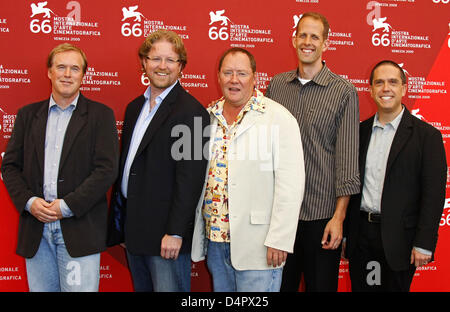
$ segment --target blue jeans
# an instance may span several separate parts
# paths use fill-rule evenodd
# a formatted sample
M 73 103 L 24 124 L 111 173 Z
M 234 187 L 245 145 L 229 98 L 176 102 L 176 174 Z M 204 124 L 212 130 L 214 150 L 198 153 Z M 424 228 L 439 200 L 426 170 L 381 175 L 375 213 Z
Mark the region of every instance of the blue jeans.
M 30 292 L 97 292 L 99 287 L 100 253 L 90 255 L 82 257 L 71 257 L 68 253 L 63 238 L 59 221 L 45 224 L 42 237 L 39 248 L 34 257 L 26 259 L 26 266 L 28 283 Z
M 232 267 L 230 255 L 230 243 L 220 243 L 209 241 L 208 243 L 207 256 L 207 265 L 213 279 L 213 287 L 215 292 L 279 292 L 282 278 L 282 268 L 263 270 L 236 270 Z
M 127 254 L 128 262 L 132 277 L 135 292 L 189 292 L 191 285 L 191 263 L 190 254 L 180 254 L 176 260 L 170 259 L 165 259 L 160 256 L 138 255 L 133 255 L 127 249 Z

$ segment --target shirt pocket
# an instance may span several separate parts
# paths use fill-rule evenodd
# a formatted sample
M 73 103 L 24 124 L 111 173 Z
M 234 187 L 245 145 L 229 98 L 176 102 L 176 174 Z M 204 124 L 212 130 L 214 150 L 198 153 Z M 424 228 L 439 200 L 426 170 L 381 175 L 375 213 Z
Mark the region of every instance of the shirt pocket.
M 250 223 L 253 224 L 269 224 L 270 222 L 271 214 L 264 211 L 251 211 L 250 216 Z

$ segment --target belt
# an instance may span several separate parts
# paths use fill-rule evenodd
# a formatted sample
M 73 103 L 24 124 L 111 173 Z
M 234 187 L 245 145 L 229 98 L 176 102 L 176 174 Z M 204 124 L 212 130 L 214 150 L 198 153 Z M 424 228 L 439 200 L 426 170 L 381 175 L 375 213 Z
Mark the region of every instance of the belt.
M 370 223 L 380 223 L 381 221 L 381 214 L 377 213 L 362 211 L 361 209 L 360 213 L 361 217 L 362 217 Z

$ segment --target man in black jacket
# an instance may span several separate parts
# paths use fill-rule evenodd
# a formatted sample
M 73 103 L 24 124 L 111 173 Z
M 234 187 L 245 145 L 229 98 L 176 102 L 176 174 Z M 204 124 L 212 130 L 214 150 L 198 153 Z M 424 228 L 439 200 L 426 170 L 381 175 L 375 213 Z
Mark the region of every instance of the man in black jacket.
M 352 291 L 409 291 L 416 267 L 424 265 L 431 261 L 436 245 L 440 218 L 444 207 L 447 168 L 444 148 L 441 133 L 435 128 L 411 115 L 401 102 L 407 88 L 405 75 L 402 69 L 394 62 L 387 60 L 378 63 L 372 71 L 370 78 L 371 95 L 378 107 L 377 114 L 360 124 L 360 173 L 362 184 L 361 194 L 352 197 L 347 216 L 347 249 L 352 287 Z
M 131 102 L 126 109 L 123 128 L 119 180 L 116 186 L 117 191 L 113 203 L 113 209 L 122 203 L 122 210 L 116 210 L 122 216 L 126 215 L 124 223 L 124 238 L 135 291 L 190 291 L 190 255 L 195 209 L 203 186 L 207 161 L 202 149 L 208 138 L 203 136 L 204 128 L 209 125 L 209 116 L 205 108 L 193 97 L 183 89 L 178 80 L 187 61 L 186 52 L 181 38 L 175 32 L 160 30 L 149 35 L 141 46 L 139 53 L 143 69 L 149 79 L 150 84 L 145 93 Z M 119 224 L 112 228 L 113 232 L 121 229 Z M 119 214 L 111 219 L 118 221 Z

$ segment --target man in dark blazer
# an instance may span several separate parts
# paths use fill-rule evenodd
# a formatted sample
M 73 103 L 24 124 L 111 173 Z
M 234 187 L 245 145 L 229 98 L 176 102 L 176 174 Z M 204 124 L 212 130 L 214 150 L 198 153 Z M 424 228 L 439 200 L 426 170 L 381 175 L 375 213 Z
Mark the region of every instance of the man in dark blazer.
M 87 65 L 86 57 L 82 50 L 70 44 L 62 44 L 53 49 L 48 58 L 48 76 L 52 84 L 52 91 L 50 99 L 25 106 L 18 111 L 13 131 L 2 162 L 2 175 L 7 189 L 15 206 L 20 214 L 17 253 L 26 258 L 27 277 L 30 291 L 98 291 L 99 280 L 100 252 L 106 250 L 107 216 L 107 204 L 106 193 L 115 180 L 118 169 L 118 138 L 113 111 L 105 105 L 91 101 L 83 96 L 79 90 Z
M 209 116 L 205 108 L 193 97 L 183 89 L 178 80 L 187 61 L 186 54 L 182 40 L 175 32 L 160 30 L 149 35 L 139 49 L 139 54 L 143 69 L 149 79 L 150 84 L 145 93 L 134 100 L 127 107 L 124 119 L 119 177 L 112 205 L 114 216 L 110 219 L 117 223 L 111 229 L 111 244 L 121 242 L 120 231 L 124 230 L 124 239 L 127 251 L 128 261 L 133 280 L 135 291 L 190 291 L 190 255 L 195 209 L 203 187 L 207 162 L 203 150 L 208 138 L 203 135 L 205 127 L 209 125 Z
M 378 108 L 376 115 L 360 124 L 360 170 L 362 185 L 361 194 L 352 197 L 347 216 L 347 254 L 353 291 L 409 291 L 416 267 L 424 265 L 432 261 L 437 241 L 439 223 L 444 205 L 447 169 L 445 152 L 441 134 L 437 129 L 411 115 L 401 102 L 407 88 L 405 75 L 402 69 L 394 62 L 387 60 L 377 64 L 372 71 L 370 78 L 370 92 Z

